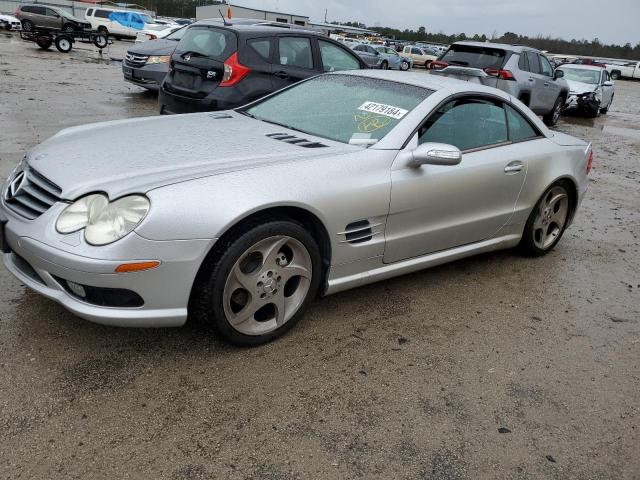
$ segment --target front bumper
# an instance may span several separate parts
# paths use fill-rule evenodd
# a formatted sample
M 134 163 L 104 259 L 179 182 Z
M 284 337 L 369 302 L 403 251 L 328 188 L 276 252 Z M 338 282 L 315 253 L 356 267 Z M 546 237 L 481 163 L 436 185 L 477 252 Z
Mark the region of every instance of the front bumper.
M 116 243 L 102 247 L 93 247 L 85 243 L 81 232 L 68 235 L 59 235 L 52 227 L 52 221 L 64 205 L 59 208 L 54 207 L 36 220 L 27 221 L 1 207 L 0 214 L 9 218 L 5 228 L 5 239 L 10 251 L 2 254 L 4 264 L 9 271 L 28 287 L 60 304 L 79 317 L 104 325 L 128 327 L 175 327 L 186 323 L 188 302 L 195 276 L 212 242 L 207 240 L 154 241 L 142 237 L 134 232 Z M 66 281 L 100 290 L 133 292 L 143 300 L 142 306 L 128 307 L 102 306 L 83 299 L 73 293 Z M 154 269 L 130 273 L 115 273 L 115 268 L 122 263 L 136 262 L 156 259 L 162 263 Z M 34 235 L 39 229 L 40 235 Z
M 589 112 L 597 111 L 600 106 L 600 102 L 597 97 L 590 95 L 586 96 L 583 94 L 570 93 L 564 106 L 564 110 L 577 109 Z
M 168 64 L 159 64 L 145 65 L 142 67 L 134 67 L 128 66 L 123 62 L 122 70 L 123 70 L 124 79 L 129 82 L 147 89 L 156 91 L 158 90 L 168 71 Z

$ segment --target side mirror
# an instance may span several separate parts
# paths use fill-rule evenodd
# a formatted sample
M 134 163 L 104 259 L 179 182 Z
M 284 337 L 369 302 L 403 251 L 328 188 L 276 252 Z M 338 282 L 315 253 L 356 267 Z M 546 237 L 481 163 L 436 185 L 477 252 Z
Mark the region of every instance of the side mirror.
M 433 165 L 452 166 L 460 164 L 462 157 L 461 151 L 456 146 L 439 143 L 424 143 L 411 152 L 412 157 L 408 164 L 412 167 L 417 168 L 424 164 Z
M 562 70 L 555 70 L 554 73 L 553 78 L 556 79 L 563 78 L 564 76 L 564 71 Z
M 614 86 L 614 82 L 610 80 L 603 82 L 603 86 L 610 87 Z

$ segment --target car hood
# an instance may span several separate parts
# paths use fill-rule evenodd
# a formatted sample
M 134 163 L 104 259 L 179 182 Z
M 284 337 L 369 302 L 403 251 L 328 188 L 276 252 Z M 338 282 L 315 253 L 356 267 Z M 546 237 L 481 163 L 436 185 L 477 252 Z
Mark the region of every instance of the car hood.
M 362 148 L 316 137 L 250 118 L 233 111 L 223 112 L 141 118 L 93 124 L 66 129 L 31 150 L 27 156 L 28 165 L 62 188 L 62 199 L 73 200 L 89 192 L 102 191 L 114 198 L 131 193 L 144 193 L 161 186 L 193 179 L 242 170 L 253 169 L 275 164 L 356 151 Z M 293 144 L 266 135 L 279 133 L 290 135 L 288 140 L 303 139 L 321 144 L 315 148 L 305 147 L 304 141 Z
M 20 21 L 16 18 L 12 16 L 8 15 L 0 14 L 0 20 L 14 22 L 18 22 Z
M 171 54 L 175 49 L 178 43 L 178 42 L 174 40 L 159 39 L 155 40 L 149 40 L 136 45 L 128 50 L 128 53 L 140 55 L 162 55 Z
M 580 82 L 572 80 L 565 80 L 569 86 L 570 92 L 575 94 L 579 94 L 596 91 L 597 85 Z

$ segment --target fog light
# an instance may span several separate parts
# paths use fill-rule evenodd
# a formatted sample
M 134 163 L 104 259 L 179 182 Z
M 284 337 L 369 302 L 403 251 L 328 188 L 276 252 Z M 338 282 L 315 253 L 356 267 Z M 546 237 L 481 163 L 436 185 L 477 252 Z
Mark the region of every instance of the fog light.
M 78 296 L 83 298 L 86 297 L 86 293 L 85 288 L 81 285 L 74 282 L 70 281 L 67 280 L 66 282 L 68 286 L 72 293 Z

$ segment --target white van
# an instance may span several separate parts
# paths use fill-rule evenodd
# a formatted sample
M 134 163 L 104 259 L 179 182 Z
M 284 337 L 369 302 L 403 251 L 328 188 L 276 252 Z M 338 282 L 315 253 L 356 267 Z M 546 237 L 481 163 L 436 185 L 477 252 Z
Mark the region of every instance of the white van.
M 115 37 L 128 37 L 135 38 L 140 30 L 129 26 L 126 26 L 118 22 L 110 20 L 109 15 L 114 12 L 121 13 L 136 13 L 142 16 L 145 23 L 145 28 L 150 24 L 155 24 L 154 19 L 146 13 L 138 11 L 100 7 L 98 8 L 91 7 L 86 10 L 85 15 L 85 19 L 91 23 L 92 30 L 96 30 Z

